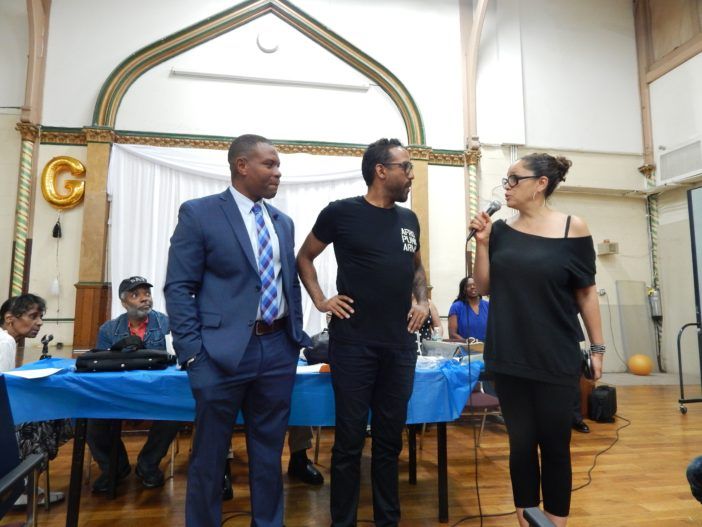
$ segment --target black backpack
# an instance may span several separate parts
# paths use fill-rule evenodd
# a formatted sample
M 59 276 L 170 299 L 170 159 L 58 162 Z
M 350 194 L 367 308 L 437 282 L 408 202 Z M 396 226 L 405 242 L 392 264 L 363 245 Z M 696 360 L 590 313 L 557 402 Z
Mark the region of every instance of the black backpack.
M 589 419 L 599 422 L 605 422 L 610 423 L 615 421 L 614 417 L 617 411 L 616 389 L 611 386 L 596 386 L 590 395 L 589 400 Z
M 328 329 L 325 328 L 322 332 L 316 334 L 311 337 L 313 347 L 304 349 L 303 353 L 309 365 L 321 363 L 329 363 L 329 334 Z

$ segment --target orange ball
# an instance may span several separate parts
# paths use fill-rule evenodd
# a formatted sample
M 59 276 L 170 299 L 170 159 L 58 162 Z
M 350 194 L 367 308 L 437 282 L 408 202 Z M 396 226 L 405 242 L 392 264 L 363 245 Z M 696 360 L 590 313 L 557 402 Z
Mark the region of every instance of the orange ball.
M 627 364 L 630 372 L 636 375 L 644 376 L 649 375 L 652 371 L 653 367 L 653 363 L 651 359 L 646 355 L 640 354 L 635 354 L 629 358 Z

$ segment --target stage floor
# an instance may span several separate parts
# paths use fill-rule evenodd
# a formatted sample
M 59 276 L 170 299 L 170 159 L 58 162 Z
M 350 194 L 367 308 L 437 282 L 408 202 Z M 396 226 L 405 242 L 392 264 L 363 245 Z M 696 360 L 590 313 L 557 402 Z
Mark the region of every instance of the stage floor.
M 619 414 L 631 421 L 631 425 L 620 430 L 620 439 L 611 449 L 598 457 L 591 484 L 573 493 L 570 527 L 666 527 L 702 525 L 702 506 L 691 496 L 685 476 L 685 468 L 691 459 L 702 454 L 702 404 L 690 404 L 686 415 L 679 414 L 677 401 L 679 394 L 677 386 L 619 386 L 617 390 Z M 407 484 L 408 458 L 406 447 L 400 457 L 400 487 L 403 511 L 402 527 L 454 526 L 461 518 L 477 514 L 473 430 L 469 421 L 448 425 L 449 490 L 450 523 L 440 525 L 436 520 L 436 432 L 433 427 L 427 431 L 418 460 L 418 486 Z M 180 453 L 176 456 L 174 477 L 162 489 L 144 490 L 132 473 L 119 488 L 115 501 L 91 494 L 85 486 L 81 504 L 80 525 L 84 527 L 130 527 L 139 522 L 148 522 L 149 527 L 179 527 L 184 525 L 183 513 L 189 439 L 188 434 L 180 440 Z M 483 514 L 510 513 L 513 509 L 509 479 L 507 436 L 502 425 L 488 423 L 478 450 L 478 480 Z M 328 525 L 329 474 L 333 429 L 325 428 L 322 432 L 319 466 L 327 481 L 322 487 L 310 487 L 284 477 L 286 488 L 286 527 L 317 527 Z M 589 423 L 593 433 L 584 435 L 574 432 L 572 444 L 574 488 L 587 483 L 587 475 L 596 454 L 611 445 L 625 421 L 621 419 L 612 424 Z M 234 500 L 224 502 L 225 527 L 242 527 L 247 525 L 248 496 L 246 454 L 242 434 L 234 436 Z M 52 490 L 67 491 L 71 454 L 71 443 L 61 448 L 58 458 L 51 463 Z M 363 455 L 360 520 L 370 521 L 372 517 L 369 479 L 370 465 L 370 438 Z M 64 526 L 66 507 L 64 503 L 52 507 L 50 512 L 40 511 L 39 522 L 44 527 Z M 515 515 L 485 518 L 484 527 L 516 526 Z M 145 437 L 130 435 L 124 440 L 133 461 Z M 480 525 L 478 518 L 458 524 L 467 527 Z M 21 521 L 21 515 L 14 514 L 2 521 Z M 287 446 L 284 452 L 283 469 L 287 468 Z M 688 386 L 691 394 L 700 387 Z M 167 459 L 161 467 L 168 472 Z M 93 478 L 98 469 L 93 465 Z

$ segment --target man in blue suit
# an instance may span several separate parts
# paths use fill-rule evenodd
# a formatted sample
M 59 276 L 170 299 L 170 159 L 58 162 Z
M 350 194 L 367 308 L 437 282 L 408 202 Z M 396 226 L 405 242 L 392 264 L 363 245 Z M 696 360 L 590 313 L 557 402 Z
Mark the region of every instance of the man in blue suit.
M 222 193 L 188 201 L 181 205 L 178 222 L 171 240 L 164 293 L 173 336 L 173 345 L 180 363 L 187 371 L 196 406 L 195 437 L 189 468 L 186 501 L 186 525 L 190 527 L 219 527 L 221 523 L 221 483 L 235 419 L 241 408 L 245 418 L 251 500 L 252 526 L 279 527 L 283 524 L 283 493 L 281 455 L 290 409 L 290 403 L 299 349 L 311 343 L 303 331 L 300 287 L 295 266 L 293 222 L 288 216 L 263 201 L 276 195 L 281 176 L 279 156 L 272 143 L 260 135 L 245 135 L 233 140 L 228 153 L 232 185 Z

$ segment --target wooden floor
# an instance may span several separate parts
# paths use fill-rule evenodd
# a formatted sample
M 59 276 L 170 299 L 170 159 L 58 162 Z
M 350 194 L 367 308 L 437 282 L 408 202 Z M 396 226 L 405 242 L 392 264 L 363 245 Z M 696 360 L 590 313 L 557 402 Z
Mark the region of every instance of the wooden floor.
M 631 425 L 619 430 L 619 441 L 598 457 L 591 483 L 573 494 L 570 526 L 601 527 L 702 525 L 702 505 L 692 498 L 684 473 L 690 459 L 702 454 L 702 404 L 690 404 L 686 416 L 678 411 L 676 386 L 638 386 L 617 388 L 619 414 L 631 421 Z M 174 478 L 157 490 L 143 490 L 133 474 L 119 487 L 117 500 L 92 495 L 85 486 L 80 511 L 80 525 L 85 527 L 143 525 L 145 527 L 183 526 L 188 439 L 181 440 L 180 454 L 176 458 Z M 450 489 L 450 525 L 480 526 L 479 518 L 458 521 L 467 516 L 477 515 L 474 451 L 471 423 L 449 424 L 449 489 Z M 478 481 L 483 515 L 496 515 L 513 511 L 508 473 L 507 437 L 502 426 L 488 425 L 478 450 Z M 407 453 L 404 450 L 400 461 L 403 527 L 437 526 L 436 469 L 436 431 L 430 428 L 424 438 L 418 463 L 418 485 L 412 486 L 407 483 Z M 329 488 L 328 483 L 318 489 L 286 480 L 286 525 L 289 527 L 329 526 Z M 574 488 L 587 484 L 587 475 L 596 455 L 614 444 L 618 429 L 628 423 L 620 419 L 614 424 L 591 423 L 592 434 L 573 434 Z M 242 437 L 234 437 L 234 448 L 237 456 L 233 464 L 235 474 L 235 499 L 224 503 L 223 518 L 227 527 L 249 526 L 245 450 Z M 62 447 L 59 457 L 51 464 L 52 490 L 68 490 L 71 444 Z M 369 447 L 365 448 L 359 519 L 370 525 Z M 50 512 L 41 511 L 39 521 L 44 526 L 59 526 L 65 523 L 66 503 L 54 506 Z M 323 429 L 319 465 L 328 480 L 332 429 Z M 483 526 L 513 526 L 517 523 L 514 515 L 484 518 Z M 144 437 L 128 437 L 126 443 L 133 461 Z M 22 520 L 19 514 L 7 516 L 0 524 Z M 697 396 L 700 387 L 690 386 L 689 397 Z

